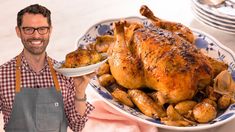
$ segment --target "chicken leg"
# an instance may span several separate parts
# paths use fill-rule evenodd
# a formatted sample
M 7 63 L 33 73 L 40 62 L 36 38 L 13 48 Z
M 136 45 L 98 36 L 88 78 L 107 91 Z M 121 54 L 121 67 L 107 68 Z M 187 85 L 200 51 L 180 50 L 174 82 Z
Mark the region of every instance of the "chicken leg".
M 141 15 L 146 17 L 146 18 L 150 19 L 153 24 L 154 25 L 161 28 L 172 31 L 173 32 L 177 34 L 178 35 L 191 43 L 195 42 L 194 41 L 194 37 L 192 31 L 187 27 L 179 23 L 172 22 L 168 21 L 161 20 L 161 19 L 156 17 L 156 15 L 155 17 L 153 13 L 146 5 L 142 5 L 140 9 L 140 13 Z
M 126 30 L 130 32 L 125 34 L 125 28 L 124 30 L 125 22 L 121 21 L 120 21 L 116 23 L 114 23 L 114 33 L 115 41 L 108 51 L 109 55 L 109 59 L 108 61 L 110 66 L 110 70 L 115 79 L 116 79 L 117 83 L 124 87 L 131 89 L 134 88 L 140 88 L 144 86 L 143 79 L 143 73 L 141 69 L 140 62 L 141 62 L 138 57 L 133 54 L 130 49 L 130 41 L 132 36 L 134 36 L 130 33 L 134 31 L 130 30 Z

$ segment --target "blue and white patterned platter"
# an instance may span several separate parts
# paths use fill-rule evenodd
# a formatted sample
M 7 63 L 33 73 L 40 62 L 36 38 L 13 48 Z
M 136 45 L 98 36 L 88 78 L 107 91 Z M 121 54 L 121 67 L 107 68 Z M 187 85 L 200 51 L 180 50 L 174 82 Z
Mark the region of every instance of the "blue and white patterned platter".
M 217 117 L 217 118 L 210 122 L 205 124 L 197 124 L 196 126 L 184 127 L 166 126 L 168 125 L 163 124 L 158 120 L 148 117 L 141 113 L 139 110 L 131 108 L 116 101 L 111 95 L 104 87 L 100 86 L 97 80 L 97 78 L 93 78 L 90 83 L 96 93 L 108 104 L 115 109 L 128 116 L 139 121 L 156 126 L 156 127 L 174 130 L 190 131 L 207 129 L 216 127 L 230 121 L 235 118 L 235 104 L 231 105 L 228 109 Z M 196 30 L 192 30 L 195 35 L 196 41 L 196 46 L 204 53 L 216 59 L 226 62 L 229 66 L 228 70 L 230 71 L 232 75 L 234 80 L 235 80 L 235 54 L 229 49 L 224 46 L 215 39 L 209 35 L 200 31 Z M 121 20 L 119 19 L 121 18 L 118 19 L 111 19 L 100 22 L 94 25 L 80 38 L 77 41 L 78 46 L 85 45 L 95 41 L 96 37 L 99 36 L 107 34 L 113 35 L 113 22 Z M 124 19 L 130 21 L 135 21 L 143 23 L 146 26 L 151 26 L 150 22 L 146 19 L 145 18 L 133 17 L 129 17 Z

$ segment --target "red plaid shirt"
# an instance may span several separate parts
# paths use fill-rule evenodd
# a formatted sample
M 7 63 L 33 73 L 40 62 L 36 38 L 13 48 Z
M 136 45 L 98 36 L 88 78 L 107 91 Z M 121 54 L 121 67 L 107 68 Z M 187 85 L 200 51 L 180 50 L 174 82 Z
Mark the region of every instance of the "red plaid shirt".
M 75 109 L 74 94 L 75 96 L 74 86 L 72 78 L 68 78 L 56 72 L 58 79 L 63 98 L 64 106 L 65 113 L 68 121 L 68 123 L 71 129 L 76 132 L 81 131 L 84 126 L 86 121 L 87 121 L 87 116 L 94 107 L 91 104 L 87 103 L 87 108 L 84 116 L 79 115 L 76 111 Z M 4 128 L 6 128 L 6 124 L 8 123 L 11 113 L 13 105 L 15 93 L 15 83 L 16 77 L 15 79 L 16 65 L 16 57 L 1 66 L 0 67 L 0 111 L 2 111 L 4 120 Z M 29 66 L 24 56 L 22 54 L 21 73 L 21 87 L 36 88 L 47 88 L 53 86 L 54 86 L 54 84 L 48 63 L 46 63 L 43 69 L 38 73 L 34 72 Z M 57 61 L 53 60 L 55 64 L 55 62 Z

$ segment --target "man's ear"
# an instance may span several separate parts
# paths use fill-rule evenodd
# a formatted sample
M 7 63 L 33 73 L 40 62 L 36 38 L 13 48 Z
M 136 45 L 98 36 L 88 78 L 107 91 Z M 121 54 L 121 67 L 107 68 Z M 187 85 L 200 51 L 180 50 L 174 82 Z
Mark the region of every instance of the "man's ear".
M 16 26 L 15 29 L 16 33 L 19 38 L 21 38 L 20 30 L 18 26 Z

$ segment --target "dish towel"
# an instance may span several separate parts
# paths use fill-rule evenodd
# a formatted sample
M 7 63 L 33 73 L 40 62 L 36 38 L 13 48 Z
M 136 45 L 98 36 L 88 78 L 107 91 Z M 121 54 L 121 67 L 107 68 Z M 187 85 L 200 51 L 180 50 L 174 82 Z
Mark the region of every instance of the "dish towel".
M 140 122 L 127 116 L 116 110 L 101 100 L 95 100 L 91 103 L 95 106 L 95 108 L 88 117 L 89 118 L 82 132 L 158 132 L 157 127 Z

